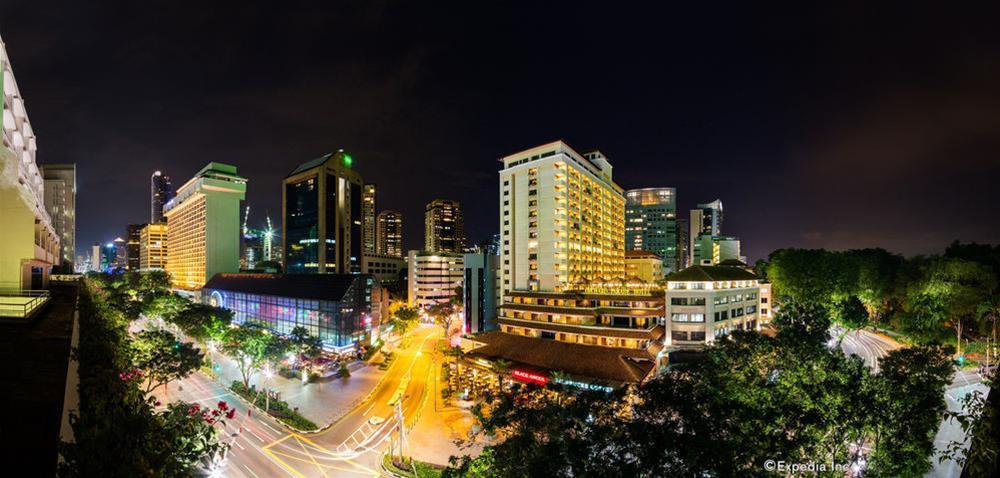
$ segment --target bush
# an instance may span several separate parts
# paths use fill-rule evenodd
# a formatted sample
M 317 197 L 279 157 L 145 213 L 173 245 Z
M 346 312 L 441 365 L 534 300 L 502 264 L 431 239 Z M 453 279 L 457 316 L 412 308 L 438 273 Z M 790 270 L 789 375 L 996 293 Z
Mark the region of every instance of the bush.
M 316 424 L 299 414 L 297 409 L 293 409 L 283 400 L 272 398 L 266 403 L 269 407 L 268 414 L 295 428 L 305 431 L 314 430 L 318 428 Z M 248 390 L 241 381 L 237 380 L 232 382 L 230 389 L 248 401 L 263 408 L 266 401 L 260 394 L 263 393 L 252 386 Z
M 350 377 L 351 375 L 350 371 L 346 363 L 347 362 L 341 362 L 338 372 L 338 377 L 343 378 L 345 379 Z

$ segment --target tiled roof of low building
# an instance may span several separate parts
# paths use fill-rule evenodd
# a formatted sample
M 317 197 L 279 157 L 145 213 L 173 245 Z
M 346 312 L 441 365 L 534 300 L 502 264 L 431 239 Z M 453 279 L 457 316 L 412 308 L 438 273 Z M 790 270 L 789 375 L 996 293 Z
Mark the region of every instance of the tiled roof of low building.
M 695 282 L 718 281 L 743 280 L 755 280 L 760 279 L 755 274 L 741 267 L 727 266 L 715 265 L 717 266 L 695 265 L 669 275 L 666 279 L 669 282 Z
M 499 317 L 498 322 L 505 324 L 520 327 L 524 327 L 548 331 L 573 333 L 643 340 L 656 340 L 664 335 L 664 326 L 655 326 L 648 329 L 632 329 L 619 327 L 578 325 L 518 319 L 506 317 Z
M 655 352 L 648 350 L 639 350 L 569 343 L 537 338 L 525 337 L 494 331 L 477 335 L 472 340 L 485 344 L 469 352 L 468 356 L 472 358 L 479 356 L 489 359 L 501 358 L 511 362 L 552 371 L 560 371 L 568 374 L 620 383 L 641 383 L 654 371 L 656 364 Z

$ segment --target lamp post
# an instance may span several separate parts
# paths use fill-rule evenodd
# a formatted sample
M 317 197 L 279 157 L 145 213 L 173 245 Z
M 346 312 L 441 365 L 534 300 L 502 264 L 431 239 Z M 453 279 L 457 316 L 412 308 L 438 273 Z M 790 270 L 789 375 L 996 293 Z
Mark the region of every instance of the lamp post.
M 267 385 L 270 381 L 273 376 L 273 372 L 271 371 L 270 364 L 266 364 L 263 373 L 265 377 L 264 387 L 265 399 L 265 412 L 269 414 L 269 398 L 270 394 Z

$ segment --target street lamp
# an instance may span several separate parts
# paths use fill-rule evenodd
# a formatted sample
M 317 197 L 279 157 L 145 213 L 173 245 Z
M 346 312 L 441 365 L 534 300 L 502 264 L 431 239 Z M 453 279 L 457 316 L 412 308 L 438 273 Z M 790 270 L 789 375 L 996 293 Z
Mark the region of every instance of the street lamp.
M 269 414 L 269 398 L 270 394 L 267 385 L 270 381 L 273 376 L 273 372 L 272 372 L 269 364 L 266 364 L 263 373 L 265 377 L 265 385 L 264 389 L 265 397 L 265 412 Z

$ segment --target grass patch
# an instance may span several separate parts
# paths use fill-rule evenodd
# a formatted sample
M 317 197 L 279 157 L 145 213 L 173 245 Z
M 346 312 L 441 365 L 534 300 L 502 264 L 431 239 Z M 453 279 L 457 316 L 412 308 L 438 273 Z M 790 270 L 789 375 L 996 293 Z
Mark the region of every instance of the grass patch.
M 416 460 L 408 459 L 401 461 L 396 457 L 388 455 L 383 455 L 383 463 L 385 468 L 401 476 L 412 478 L 439 478 L 444 468 L 424 462 Z
M 314 430 L 318 428 L 316 424 L 304 417 L 282 400 L 276 399 L 271 399 L 268 404 L 268 414 L 289 425 L 300 430 L 307 431 Z M 230 387 L 231 390 L 247 400 L 263 408 L 266 401 L 254 385 L 248 390 L 241 381 L 233 381 Z

